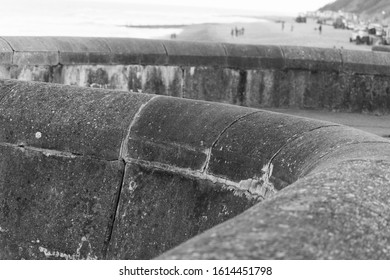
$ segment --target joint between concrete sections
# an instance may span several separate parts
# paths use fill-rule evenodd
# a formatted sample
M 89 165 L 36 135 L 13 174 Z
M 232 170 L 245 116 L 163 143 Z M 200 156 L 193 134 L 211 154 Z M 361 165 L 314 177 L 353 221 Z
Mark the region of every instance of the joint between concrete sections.
M 353 143 L 349 143 L 338 147 L 338 148 L 342 148 L 355 145 L 364 144 L 389 144 L 390 146 L 390 141 L 383 140 L 385 141 L 365 141 Z M 321 159 L 329 155 L 335 151 L 330 151 L 320 156 L 320 160 Z M 342 161 L 342 162 L 346 162 L 350 160 L 355 160 L 358 158 L 354 159 L 353 158 L 351 159 Z
M 12 46 L 6 39 L 1 36 L 0 38 L 7 43 L 7 44 L 12 50 L 12 56 L 11 63 L 13 66 L 14 60 L 14 55 L 15 51 Z
M 181 66 L 180 65 L 181 75 L 182 73 L 181 82 L 180 88 L 181 86 L 180 93 L 180 97 L 183 98 L 184 98 L 185 94 L 184 92 L 185 88 L 185 69 Z
M 279 49 L 282 55 L 283 59 L 283 68 L 281 69 L 285 70 L 286 68 L 286 57 L 285 53 L 283 49 L 280 45 L 277 45 L 277 46 Z
M 0 146 L 13 148 L 16 149 L 23 151 L 30 151 L 42 154 L 48 157 L 52 156 L 57 157 L 74 159 L 77 158 L 83 158 L 107 162 L 115 162 L 119 160 L 115 159 L 107 159 L 95 157 L 93 156 L 76 153 L 61 151 L 50 149 L 39 148 L 30 146 L 27 146 L 22 144 L 0 143 Z
M 210 161 L 213 148 L 215 147 L 219 140 L 226 131 L 237 122 L 243 119 L 259 112 L 250 112 L 252 113 L 245 114 L 245 115 L 238 118 L 232 122 L 221 131 L 214 142 L 212 144 L 210 148 L 206 150 L 207 152 L 207 156 L 204 164 L 202 168 L 201 167 L 201 172 L 205 174 L 207 171 L 209 167 L 209 163 Z
M 220 44 L 222 45 L 222 49 L 224 50 L 226 62 L 227 64 L 228 56 L 228 52 L 226 48 L 225 44 Z
M 244 196 L 248 199 L 254 199 L 258 201 L 262 201 L 270 197 L 271 193 L 261 190 L 260 191 L 252 189 L 246 182 L 253 179 L 243 180 L 239 182 L 235 182 L 226 178 L 216 176 L 203 172 L 196 170 L 187 169 L 169 165 L 157 162 L 152 162 L 136 159 L 130 158 L 128 162 L 133 163 L 146 168 L 164 171 L 179 175 L 188 178 L 208 181 L 213 183 L 222 185 L 222 188 L 233 192 L 234 195 L 240 196 Z
M 160 96 L 154 96 L 145 103 L 141 105 L 136 113 L 133 118 L 129 126 L 126 134 L 124 138 L 122 141 L 120 149 L 119 160 L 125 160 L 127 156 L 126 156 L 128 152 L 128 142 L 132 128 L 137 121 L 140 117 L 143 110 L 151 101 L 159 97 Z
M 344 69 L 345 65 L 341 49 L 338 49 L 339 55 L 340 55 L 341 63 L 341 71 L 345 72 L 344 71 Z
M 336 127 L 341 126 L 336 124 L 337 125 L 326 125 L 315 128 L 314 128 L 303 133 L 298 136 L 294 137 L 288 139 L 286 143 L 280 147 L 276 153 L 272 156 L 268 162 L 264 167 L 265 170 L 270 170 L 272 162 L 275 158 L 288 144 L 297 139 L 303 135 L 316 130 L 329 127 Z
M 166 55 L 169 59 L 169 57 L 168 51 L 164 43 L 163 42 L 161 43 L 164 49 Z
M 103 260 L 107 258 L 107 253 L 110 245 L 115 224 L 116 216 L 118 212 L 121 194 L 123 188 L 123 184 L 125 179 L 126 167 L 126 163 L 124 159 L 122 159 L 121 162 L 121 177 L 120 181 L 118 185 L 118 189 L 115 197 L 113 206 L 112 211 L 112 215 L 108 225 L 107 228 L 106 238 L 103 244 L 102 253 Z
M 0 146 L 7 147 L 9 147 L 17 149 L 24 151 L 25 150 L 33 151 L 35 152 L 44 154 L 46 156 L 54 156 L 66 158 L 75 158 L 84 156 L 81 154 L 72 153 L 68 152 L 54 150 L 48 149 L 38 148 L 29 146 L 6 143 L 0 143 Z

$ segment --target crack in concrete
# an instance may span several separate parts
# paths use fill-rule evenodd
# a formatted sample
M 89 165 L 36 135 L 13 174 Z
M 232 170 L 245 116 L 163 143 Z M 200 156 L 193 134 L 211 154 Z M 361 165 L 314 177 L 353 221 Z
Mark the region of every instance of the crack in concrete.
M 255 199 L 261 201 L 269 197 L 270 193 L 266 191 L 262 190 L 260 192 L 250 187 L 251 185 L 247 183 L 253 179 L 243 180 L 237 182 L 230 180 L 226 178 L 213 175 L 197 170 L 193 170 L 169 165 L 157 162 L 153 162 L 130 158 L 128 162 L 147 168 L 168 172 L 192 179 L 205 180 L 213 183 L 222 185 L 224 189 L 228 190 L 233 191 L 234 195 L 241 196 L 245 196 L 249 199 Z
M 133 127 L 140 117 L 141 114 L 144 108 L 153 100 L 159 97 L 160 96 L 154 96 L 145 103 L 141 105 L 136 113 L 133 118 L 127 130 L 127 133 L 125 137 L 122 141 L 120 149 L 119 159 L 125 159 L 128 152 L 128 141 L 130 137 L 131 131 Z
M 338 151 L 340 149 L 343 148 L 350 146 L 362 144 L 389 144 L 390 146 L 390 141 L 389 141 L 383 140 L 385 141 L 366 141 L 351 143 L 347 143 L 343 145 L 337 147 L 338 149 L 338 150 L 332 150 L 322 155 L 321 155 L 319 159 L 322 159 L 327 157 L 333 153 Z M 350 160 L 357 160 L 354 158 Z M 311 172 L 310 170 L 309 174 Z M 344 160 L 347 161 L 349 160 Z
M 221 131 L 214 142 L 212 144 L 210 148 L 206 150 L 207 155 L 204 166 L 201 168 L 201 172 L 204 173 L 206 173 L 208 169 L 210 160 L 211 158 L 212 151 L 215 147 L 219 140 L 226 131 L 236 123 L 241 120 L 251 115 L 259 113 L 259 111 L 255 111 L 255 112 L 248 113 L 238 118 L 232 122 Z
M 317 130 L 328 127 L 337 127 L 342 125 L 338 125 L 336 124 L 334 125 L 326 125 L 315 128 L 304 132 L 298 136 L 294 137 L 295 135 L 287 140 L 287 142 L 280 147 L 274 154 L 270 159 L 266 165 L 268 166 L 268 170 L 272 162 L 275 158 L 286 146 L 300 137 L 302 137 L 301 136 L 314 131 Z
M 185 94 L 185 71 L 184 67 L 180 66 L 181 73 L 182 77 L 181 75 L 180 93 L 180 97 L 183 98 L 184 98 Z
M 130 137 L 131 131 L 134 125 L 140 117 L 144 108 L 154 99 L 159 96 L 155 96 L 148 100 L 146 103 L 142 104 L 134 116 L 127 130 L 127 133 L 123 133 L 122 136 L 123 136 L 121 145 L 119 153 L 119 160 L 122 164 L 120 172 L 121 172 L 121 177 L 117 192 L 114 200 L 113 205 L 111 219 L 107 226 L 106 237 L 103 243 L 102 252 L 103 259 L 107 258 L 108 249 L 112 239 L 116 218 L 119 208 L 120 200 L 124 182 L 125 180 L 127 163 L 126 160 L 126 156 L 128 152 L 128 140 Z
M 119 170 L 121 173 L 121 177 L 120 181 L 118 185 L 118 189 L 113 203 L 112 214 L 111 219 L 107 227 L 106 233 L 106 237 L 103 243 L 102 250 L 102 255 L 103 259 L 107 259 L 107 254 L 112 237 L 117 213 L 118 213 L 121 194 L 123 188 L 123 184 L 125 179 L 126 168 L 126 164 L 125 160 L 122 159 L 121 164 L 121 169 Z
M 22 144 L 1 143 L 0 142 L 0 146 L 7 147 L 9 147 L 23 151 L 28 150 L 28 151 L 32 151 L 43 154 L 44 155 L 48 157 L 51 156 L 61 157 L 66 158 L 71 158 L 73 159 L 79 157 L 88 157 L 90 156 L 85 156 L 81 154 L 74 153 L 61 151 L 49 149 L 39 148 L 30 146 L 26 146 Z M 102 159 L 90 157 L 91 158 L 99 160 L 105 160 L 103 159 Z

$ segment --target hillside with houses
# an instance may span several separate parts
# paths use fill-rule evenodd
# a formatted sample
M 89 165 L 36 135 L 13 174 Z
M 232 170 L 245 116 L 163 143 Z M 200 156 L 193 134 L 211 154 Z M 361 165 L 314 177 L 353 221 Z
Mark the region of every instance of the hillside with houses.
M 340 11 L 357 14 L 361 19 L 373 21 L 386 21 L 387 23 L 390 19 L 390 1 L 386 0 L 338 0 L 334 2 L 326 5 L 319 10 L 322 12 L 327 11 L 331 11 L 336 12 Z

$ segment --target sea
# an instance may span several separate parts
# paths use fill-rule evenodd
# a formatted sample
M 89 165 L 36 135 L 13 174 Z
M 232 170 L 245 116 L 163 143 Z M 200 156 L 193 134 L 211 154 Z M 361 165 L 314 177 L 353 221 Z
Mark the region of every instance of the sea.
M 266 20 L 261 18 L 259 14 L 226 9 L 177 6 L 171 6 L 159 4 L 152 5 L 140 3 L 136 4 L 127 2 L 79 0 L 75 1 L 31 0 L 16 0 L 7 2 L 3 6 L 0 21 L 0 36 L 70 36 L 93 37 L 121 37 L 144 38 L 160 38 L 174 33 L 179 34 L 185 25 L 211 23 L 257 22 Z

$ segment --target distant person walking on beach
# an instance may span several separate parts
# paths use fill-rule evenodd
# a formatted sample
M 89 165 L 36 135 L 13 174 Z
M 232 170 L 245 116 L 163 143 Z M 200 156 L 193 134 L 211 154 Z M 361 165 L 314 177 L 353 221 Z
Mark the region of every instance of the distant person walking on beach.
M 231 32 L 231 36 L 234 37 L 234 29 L 232 27 Z
M 322 32 L 322 25 L 320 23 L 319 28 L 319 33 L 321 36 Z
M 283 21 L 281 22 L 282 26 L 282 31 L 284 31 L 285 26 L 285 22 Z

